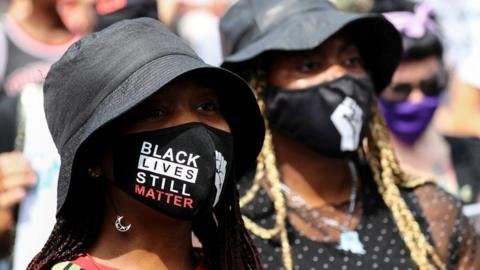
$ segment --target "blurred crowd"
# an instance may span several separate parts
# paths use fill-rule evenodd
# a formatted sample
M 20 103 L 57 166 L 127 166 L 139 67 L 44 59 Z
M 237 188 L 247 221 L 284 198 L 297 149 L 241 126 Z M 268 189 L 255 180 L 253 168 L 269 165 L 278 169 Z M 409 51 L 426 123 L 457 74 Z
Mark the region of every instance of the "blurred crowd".
M 43 82 L 52 64 L 61 57 L 70 45 L 84 36 L 103 29 L 121 20 L 142 17 L 157 18 L 188 43 L 205 62 L 217 66 L 223 63 L 222 39 L 219 29 L 220 19 L 236 1 L 230 0 L 3 0 L 0 4 L 0 235 L 0 270 L 13 269 L 24 269 L 44 244 L 55 223 L 57 181 L 60 159 L 46 124 L 43 108 Z M 462 201 L 464 214 L 476 222 L 480 233 L 480 31 L 480 2 L 476 0 L 460 0 L 456 1 L 432 0 L 408 2 L 400 0 L 332 0 L 339 10 L 350 12 L 383 14 L 402 35 L 404 51 L 399 65 L 390 83 L 378 98 L 379 109 L 390 132 L 390 139 L 401 166 L 407 173 L 427 179 L 435 179 L 438 185 Z

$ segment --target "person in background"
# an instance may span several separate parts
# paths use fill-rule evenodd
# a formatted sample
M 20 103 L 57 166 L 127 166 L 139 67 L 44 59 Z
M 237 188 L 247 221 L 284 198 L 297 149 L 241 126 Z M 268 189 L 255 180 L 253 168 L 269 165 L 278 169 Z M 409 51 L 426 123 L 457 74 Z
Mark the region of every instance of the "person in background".
M 99 31 L 119 21 L 126 19 L 131 19 L 135 18 L 146 17 L 158 19 L 157 4 L 156 0 L 126 0 L 122 1 L 112 0 L 97 0 L 95 7 L 96 13 L 96 18 L 95 31 Z
M 2 125 L 0 130 L 0 210 L 3 216 L 0 234 L 5 236 L 0 241 L 5 250 L 2 257 L 7 257 L 11 268 L 24 270 L 31 259 L 46 240 L 55 222 L 56 179 L 60 165 L 60 161 L 44 118 L 42 84 L 51 64 L 63 54 L 70 44 L 78 39 L 80 35 L 70 31 L 71 24 L 64 21 L 66 12 L 68 13 L 67 19 L 75 17 L 73 11 L 93 11 L 88 4 L 90 0 L 76 0 L 67 7 L 64 0 L 13 0 L 9 2 L 8 12 L 2 17 L 0 33 L 0 68 L 0 82 L 5 90 L 0 92 L 0 118 Z
M 331 1 L 335 6 L 338 10 L 344 11 L 348 12 L 361 13 L 369 12 L 372 8 L 376 2 L 380 1 L 378 0 L 331 0 Z
M 402 60 L 394 74 L 391 85 L 386 88 L 379 99 L 380 108 L 391 133 L 391 140 L 403 169 L 413 175 L 434 179 L 444 189 L 457 196 L 466 204 L 475 203 L 480 200 L 480 137 L 456 137 L 443 135 L 434 125 L 432 120 L 437 109 L 441 103 L 442 96 L 448 87 L 448 73 L 444 63 L 443 54 L 444 50 L 440 38 L 440 30 L 434 16 L 433 11 L 428 5 L 405 1 L 398 1 L 398 6 L 387 8 L 378 4 L 373 11 L 382 12 L 401 34 L 403 39 L 404 51 Z
M 451 87 L 449 91 L 447 103 L 439 108 L 437 115 L 434 120 L 437 127 L 446 134 L 453 136 L 471 136 L 480 137 L 480 83 L 477 76 L 476 70 L 476 66 L 480 60 L 480 55 L 476 55 L 465 61 L 469 61 L 464 65 L 461 73 L 457 72 L 452 73 Z
M 224 13 L 229 4 L 229 0 L 181 0 L 179 3 L 178 14 L 174 24 L 176 32 L 185 40 L 187 41 L 203 60 L 210 64 L 217 66 L 221 64 L 222 60 L 222 53 L 220 35 L 218 28 L 220 18 Z
M 57 221 L 48 241 L 26 269 L 84 269 L 88 270 L 109 269 L 260 269 L 259 257 L 241 219 L 235 182 L 255 161 L 263 143 L 264 123 L 252 92 L 246 83 L 233 73 L 206 64 L 178 37 L 157 20 L 149 18 L 122 21 L 77 41 L 52 68 L 47 76 L 45 86 L 45 111 L 48 124 L 62 160 L 59 178 Z M 192 248 L 192 230 L 203 245 L 201 251 Z
M 179 3 L 180 0 L 157 0 L 157 11 L 160 22 L 161 21 L 173 31 L 173 27 L 174 21 L 178 13 Z
M 82 36 L 89 33 L 93 31 L 97 21 L 94 5 L 99 1 L 97 0 L 57 0 L 56 9 L 62 22 L 69 31 L 70 33 Z
M 7 13 L 3 17 L 1 21 L 0 41 L 3 40 L 4 45 L 0 46 L 3 50 L 0 53 L 0 61 L 4 61 L 0 66 L 4 66 L 0 74 L 0 82 L 3 86 L 5 93 L 11 96 L 17 95 L 24 86 L 30 83 L 42 83 L 46 75 L 51 64 L 60 57 L 69 45 L 79 38 L 79 35 L 71 32 L 63 21 L 61 14 L 57 11 L 59 2 L 64 0 L 11 0 Z
M 477 0 L 444 1 L 442 0 L 423 0 L 423 2 L 431 5 L 434 9 L 441 27 L 445 46 L 445 59 L 451 74 L 451 86 L 448 92 L 448 97 L 445 103 L 439 109 L 434 120 L 436 126 L 446 134 L 453 136 L 473 136 L 480 137 L 480 78 L 478 74 L 480 59 L 480 36 L 477 31 L 480 27 L 480 6 Z
M 159 15 L 160 20 L 170 27 L 171 30 L 183 38 L 195 51 L 203 60 L 212 65 L 217 66 L 221 64 L 222 60 L 221 44 L 220 35 L 218 29 L 219 19 L 224 13 L 230 4 L 231 0 L 157 0 Z
M 11 269 L 11 254 L 14 241 L 13 230 L 15 222 L 15 207 L 26 195 L 26 189 L 34 186 L 36 182 L 36 178 L 30 165 L 25 159 L 21 153 L 15 152 L 0 155 L 0 168 L 3 168 L 0 172 L 0 256 L 0 269 L 3 270 Z M 5 123 L 0 121 L 2 125 Z
M 388 138 L 388 131 L 378 110 L 376 99 L 389 83 L 402 55 L 401 38 L 394 26 L 381 16 L 369 14 L 354 14 L 337 11 L 329 1 L 311 0 L 271 0 L 257 1 L 239 0 L 226 14 L 220 22 L 225 58 L 223 66 L 244 77 L 254 89 L 268 126 L 265 143 L 256 165 L 240 183 L 242 209 L 246 226 L 251 232 L 262 256 L 264 269 L 458 269 L 479 269 L 480 238 L 462 212 L 461 202 L 440 188 L 431 180 L 410 176 L 401 169 Z

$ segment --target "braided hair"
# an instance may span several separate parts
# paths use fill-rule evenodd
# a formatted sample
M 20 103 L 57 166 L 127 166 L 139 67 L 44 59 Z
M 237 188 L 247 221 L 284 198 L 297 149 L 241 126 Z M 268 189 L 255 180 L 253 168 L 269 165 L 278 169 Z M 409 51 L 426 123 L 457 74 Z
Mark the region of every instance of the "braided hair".
M 46 243 L 42 249 L 33 259 L 27 268 L 30 270 L 50 269 L 56 264 L 60 262 L 72 260 L 85 254 L 94 243 L 98 236 L 102 226 L 105 204 L 103 197 L 106 192 L 106 182 L 104 178 L 94 179 L 91 178 L 86 174 L 81 174 L 84 181 L 71 181 L 71 193 L 66 202 L 63 210 L 58 214 L 56 223 Z M 95 187 L 87 189 L 87 185 L 81 182 L 87 182 Z M 89 194 L 88 200 L 81 194 Z

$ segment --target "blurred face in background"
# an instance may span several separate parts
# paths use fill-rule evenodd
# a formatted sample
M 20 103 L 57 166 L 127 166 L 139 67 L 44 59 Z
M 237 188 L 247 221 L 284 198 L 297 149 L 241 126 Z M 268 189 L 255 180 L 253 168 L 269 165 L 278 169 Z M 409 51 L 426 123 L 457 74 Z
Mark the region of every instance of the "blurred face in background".
M 427 96 L 438 96 L 446 87 L 446 73 L 441 63 L 440 59 L 436 56 L 431 56 L 423 59 L 406 61 L 401 62 L 394 74 L 391 85 L 382 93 L 382 97 L 385 101 L 392 102 L 397 102 L 408 101 L 413 103 L 417 103 L 423 100 Z
M 391 85 L 384 90 L 379 101 L 379 105 L 389 128 L 395 137 L 407 145 L 414 145 L 422 136 L 427 129 L 431 122 L 435 112 L 440 103 L 440 95 L 447 86 L 447 73 L 443 66 L 439 57 L 435 56 L 430 56 L 416 60 L 410 60 L 401 62 L 393 77 Z
M 71 32 L 75 34 L 82 35 L 88 34 L 94 28 L 96 15 L 94 6 L 97 0 L 57 0 L 57 11 L 63 23 L 67 29 Z

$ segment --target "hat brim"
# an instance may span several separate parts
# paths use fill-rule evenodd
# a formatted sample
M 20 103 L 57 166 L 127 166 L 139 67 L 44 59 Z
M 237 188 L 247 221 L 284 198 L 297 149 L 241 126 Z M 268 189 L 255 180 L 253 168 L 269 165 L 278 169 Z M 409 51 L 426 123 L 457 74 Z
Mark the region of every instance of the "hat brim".
M 371 14 L 358 14 L 342 12 L 335 10 L 316 10 L 311 12 L 304 13 L 293 16 L 273 26 L 271 30 L 233 54 L 225 57 L 223 67 L 235 71 L 242 68 L 242 64 L 268 51 L 280 50 L 284 51 L 307 50 L 315 48 L 339 31 L 348 27 L 354 27 L 356 31 L 352 31 L 356 40 L 359 44 L 362 55 L 372 76 L 377 95 L 390 83 L 391 77 L 400 60 L 402 49 L 400 36 L 394 27 L 383 16 Z
M 136 106 L 176 78 L 190 72 L 200 72 L 205 74 L 206 78 L 213 81 L 219 95 L 221 106 L 231 130 L 234 140 L 234 146 L 237 177 L 243 175 L 255 162 L 263 143 L 264 131 L 264 121 L 253 94 L 246 82 L 238 76 L 226 70 L 210 66 L 197 59 L 187 55 L 167 55 L 149 62 L 131 74 L 126 80 L 107 96 L 103 100 L 97 107 L 85 124 L 68 140 L 64 146 L 61 163 L 58 188 L 57 215 L 63 209 L 71 186 L 71 182 L 75 175 L 74 168 L 75 159 L 82 145 L 98 130 Z

